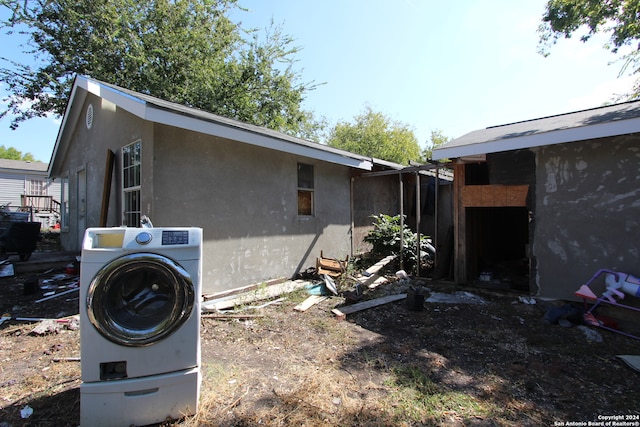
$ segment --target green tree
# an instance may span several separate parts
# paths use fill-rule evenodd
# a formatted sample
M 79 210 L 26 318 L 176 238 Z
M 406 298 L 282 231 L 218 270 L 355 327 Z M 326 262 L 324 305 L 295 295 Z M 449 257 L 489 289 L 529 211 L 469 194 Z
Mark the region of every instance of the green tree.
M 410 160 L 418 160 L 420 156 L 420 151 L 416 136 L 411 128 L 406 124 L 392 120 L 382 113 L 373 111 L 369 106 L 363 113 L 355 117 L 354 123 L 338 122 L 329 133 L 328 146 L 345 150 L 362 155 L 407 165 Z
M 640 39 L 640 22 L 638 18 L 640 11 L 640 0 L 548 0 L 539 30 L 540 34 L 539 49 L 545 56 L 549 54 L 549 50 L 561 37 L 570 38 L 577 32 L 581 32 L 580 40 L 586 43 L 594 34 L 601 33 L 608 35 L 611 40 L 605 47 L 615 54 L 621 54 L 621 59 L 623 63 L 621 74 L 629 71 L 631 75 L 640 72 L 640 51 L 638 47 Z M 640 96 L 640 80 L 636 80 L 632 91 L 626 96 L 630 99 Z M 622 54 L 621 50 L 625 47 L 630 47 L 630 52 Z
M 16 160 L 29 161 L 33 162 L 35 159 L 31 153 L 27 153 L 23 155 L 22 152 L 13 147 L 6 148 L 4 145 L 0 145 L 0 158 L 3 159 Z
M 427 142 L 427 146 L 422 150 L 421 156 L 423 161 L 432 159 L 432 153 L 433 149 L 438 147 L 452 140 L 449 137 L 445 136 L 442 130 L 437 129 L 431 131 L 430 141 Z
M 53 113 L 63 115 L 74 75 L 81 74 L 164 99 L 269 128 L 293 134 L 309 132 L 313 127 L 313 115 L 300 107 L 305 94 L 317 86 L 312 83 L 300 83 L 300 74 L 293 67 L 298 49 L 291 37 L 284 35 L 278 26 L 273 24 L 263 33 L 255 29 L 244 29 L 229 18 L 231 11 L 237 10 L 237 0 L 46 0 L 0 0 L 0 6 L 10 11 L 10 17 L 0 24 L 7 34 L 21 34 L 29 39 L 22 47 L 33 63 L 21 63 L 11 58 L 1 58 L 0 80 L 8 86 L 11 95 L 6 109 L 0 113 L 0 117 L 10 113 L 16 116 L 11 125 L 14 129 L 24 120 Z

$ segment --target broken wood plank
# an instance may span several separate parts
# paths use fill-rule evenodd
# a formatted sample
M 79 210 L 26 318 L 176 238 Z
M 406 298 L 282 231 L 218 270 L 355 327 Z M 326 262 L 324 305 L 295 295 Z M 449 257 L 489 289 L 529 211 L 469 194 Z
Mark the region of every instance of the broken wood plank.
M 371 288 L 374 288 L 378 286 L 387 282 L 387 279 L 377 274 L 384 267 L 397 257 L 394 255 L 389 255 L 376 263 L 365 270 L 366 275 L 359 275 L 355 279 L 364 286 Z
M 367 281 L 362 284 L 366 286 L 370 289 L 374 289 L 379 286 L 381 285 L 389 282 L 388 278 L 375 274 L 370 277 L 374 280 L 369 280 Z
M 351 305 L 333 309 L 332 312 L 341 320 L 345 319 L 347 314 L 350 314 L 392 302 L 398 301 L 406 298 L 408 294 L 404 293 L 402 294 L 390 295 L 383 297 L 374 299 Z
M 201 314 L 201 318 L 211 319 L 218 320 L 243 320 L 259 318 L 263 318 L 265 315 L 247 314 Z
M 248 292 L 257 289 L 262 286 L 271 286 L 279 284 L 287 281 L 289 279 L 283 278 L 278 278 L 262 282 L 249 285 L 206 295 L 202 296 L 205 301 L 207 300 L 218 299 L 239 294 Z
M 302 312 L 306 311 L 308 309 L 314 305 L 315 305 L 329 298 L 327 297 L 329 296 L 311 295 L 306 300 L 294 307 L 294 310 Z
M 385 266 L 391 262 L 392 260 L 396 258 L 396 255 L 389 255 L 368 268 L 365 271 L 371 275 L 376 274 Z
M 236 296 L 231 296 L 207 301 L 202 304 L 204 310 L 214 311 L 218 310 L 231 309 L 237 306 L 242 306 L 253 302 L 277 297 L 284 294 L 292 292 L 310 285 L 310 282 L 301 280 L 294 280 L 271 286 L 257 288 L 253 291 L 244 293 Z

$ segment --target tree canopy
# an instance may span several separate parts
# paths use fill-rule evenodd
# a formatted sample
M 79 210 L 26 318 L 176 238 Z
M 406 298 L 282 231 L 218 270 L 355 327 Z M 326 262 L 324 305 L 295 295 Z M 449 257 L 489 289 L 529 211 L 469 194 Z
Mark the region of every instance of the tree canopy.
M 431 130 L 430 141 L 427 142 L 427 146 L 423 150 L 421 155 L 423 161 L 432 159 L 432 153 L 433 149 L 438 147 L 450 141 L 450 138 L 444 135 L 443 131 L 439 129 Z
M 542 23 L 539 28 L 540 36 L 539 46 L 541 53 L 548 55 L 550 47 L 558 41 L 561 37 L 570 38 L 577 32 L 584 30 L 580 38 L 583 42 L 588 41 L 592 36 L 598 33 L 603 33 L 609 36 L 611 42 L 605 47 L 615 54 L 620 54 L 623 47 L 631 48 L 622 55 L 623 65 L 620 73 L 628 71 L 632 74 L 640 73 L 640 21 L 638 17 L 640 10 L 640 0 L 548 0 L 542 19 Z M 632 92 L 628 94 L 628 98 L 637 98 L 640 94 L 640 81 L 636 80 Z
M 36 161 L 31 153 L 26 153 L 24 154 L 20 151 L 13 147 L 6 148 L 4 145 L 0 145 L 0 159 L 18 160 L 27 161 L 32 161 L 30 162 Z
M 420 149 L 414 131 L 406 124 L 393 120 L 382 113 L 373 111 L 369 106 L 363 113 L 355 117 L 353 123 L 341 122 L 337 123 L 330 132 L 327 145 L 362 155 L 407 165 L 411 160 L 418 160 L 420 156 Z
M 300 74 L 293 67 L 298 49 L 291 37 L 284 35 L 279 27 L 273 24 L 262 33 L 255 29 L 244 29 L 229 18 L 230 12 L 239 8 L 234 0 L 47 0 L 0 0 L 0 5 L 10 12 L 10 17 L 1 23 L 0 27 L 9 34 L 26 36 L 28 41 L 22 48 L 34 60 L 24 64 L 12 58 L 0 57 L 0 80 L 8 86 L 11 95 L 6 109 L 0 113 L 0 117 L 10 114 L 15 116 L 11 124 L 14 129 L 24 120 L 49 114 L 63 115 L 74 75 L 81 74 L 163 99 L 283 132 L 313 136 L 317 126 L 311 113 L 302 109 L 301 104 L 307 92 L 315 88 L 315 83 L 300 83 Z

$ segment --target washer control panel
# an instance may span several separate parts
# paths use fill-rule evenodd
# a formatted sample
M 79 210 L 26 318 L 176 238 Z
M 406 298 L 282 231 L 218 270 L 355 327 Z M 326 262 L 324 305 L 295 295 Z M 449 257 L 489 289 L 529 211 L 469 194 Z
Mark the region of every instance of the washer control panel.
M 83 243 L 83 250 L 100 249 L 133 249 L 144 247 L 148 250 L 165 247 L 176 246 L 183 248 L 190 247 L 200 247 L 202 244 L 202 228 L 192 227 L 152 228 L 143 229 L 139 228 L 117 227 L 111 228 L 88 228 Z
M 189 230 L 162 230 L 162 245 L 189 245 Z

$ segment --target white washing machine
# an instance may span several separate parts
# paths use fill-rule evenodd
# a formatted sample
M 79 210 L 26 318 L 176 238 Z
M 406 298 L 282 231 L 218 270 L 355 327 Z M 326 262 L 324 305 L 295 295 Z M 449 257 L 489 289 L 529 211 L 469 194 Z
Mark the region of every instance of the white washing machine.
M 198 228 L 90 228 L 85 231 L 81 257 L 80 292 L 81 388 L 81 426 L 119 426 L 144 425 L 163 422 L 168 418 L 177 418 L 197 412 L 201 381 L 200 368 L 200 328 L 202 249 L 202 229 Z

